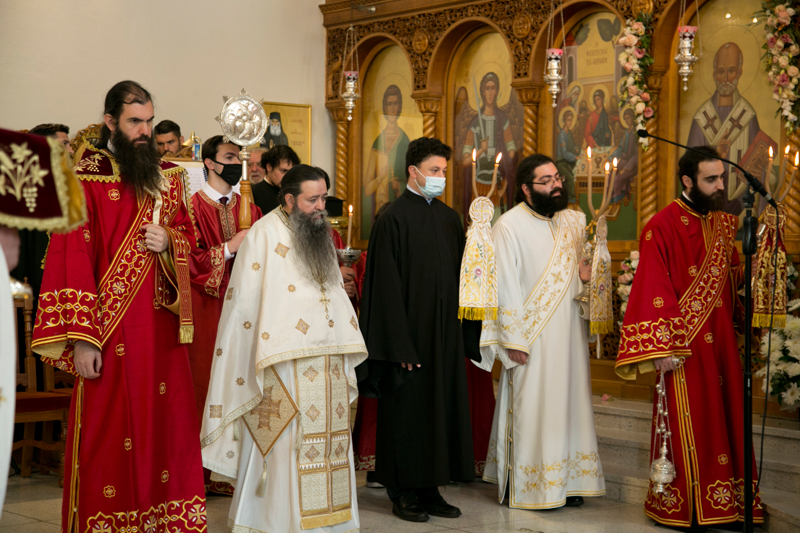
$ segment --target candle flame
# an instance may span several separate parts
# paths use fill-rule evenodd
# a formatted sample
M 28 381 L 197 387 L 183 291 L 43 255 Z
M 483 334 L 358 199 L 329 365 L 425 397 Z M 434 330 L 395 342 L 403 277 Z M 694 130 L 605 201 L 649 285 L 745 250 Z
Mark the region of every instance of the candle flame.
M 795 156 L 794 164 L 797 168 L 800 163 L 800 151 L 798 151 Z
M 587 151 L 586 151 L 588 159 L 589 158 L 591 158 L 591 147 L 587 147 Z
M 786 148 L 785 149 L 785 155 L 787 155 L 787 157 L 790 151 L 791 146 L 787 144 Z
M 605 168 L 605 172 L 608 173 L 610 169 L 610 165 L 609 162 L 606 162 L 604 168 Z
M 353 206 L 351 205 L 349 205 L 349 214 L 352 214 L 353 212 Z
M 772 146 L 769 146 L 768 153 L 769 151 L 769 158 L 772 159 L 774 155 Z
M 502 152 L 499 152 L 496 158 L 496 163 L 495 163 L 497 166 L 502 158 Z
M 619 159 L 615 158 L 613 160 L 613 168 L 616 169 L 617 169 L 618 165 L 618 160 Z
M 473 163 L 476 162 L 476 149 L 473 149 L 472 154 L 472 159 Z

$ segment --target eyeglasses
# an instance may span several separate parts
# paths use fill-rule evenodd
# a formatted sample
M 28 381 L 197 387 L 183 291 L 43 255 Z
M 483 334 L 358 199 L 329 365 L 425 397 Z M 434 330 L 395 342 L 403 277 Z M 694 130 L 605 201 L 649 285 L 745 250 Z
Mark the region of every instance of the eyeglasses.
M 554 176 L 556 177 L 551 177 L 542 181 L 539 182 L 533 181 L 530 183 L 540 185 L 547 186 L 554 182 L 555 181 L 562 183 L 565 181 L 566 177 L 562 176 Z

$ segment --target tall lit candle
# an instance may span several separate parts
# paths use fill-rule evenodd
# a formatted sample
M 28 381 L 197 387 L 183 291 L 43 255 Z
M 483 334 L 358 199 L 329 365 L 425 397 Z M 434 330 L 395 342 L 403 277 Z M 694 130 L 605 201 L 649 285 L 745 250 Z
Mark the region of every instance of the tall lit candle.
M 795 156 L 794 163 L 794 167 L 791 174 L 789 182 L 789 189 L 792 187 L 794 179 L 798 169 L 798 167 L 800 164 L 800 151 L 798 151 Z
M 603 195 L 601 203 L 601 211 L 604 207 L 607 199 L 609 188 L 610 164 L 607 160 L 604 166 L 604 178 Z
M 473 149 L 472 154 L 472 179 L 471 184 L 472 182 L 473 197 L 477 199 L 478 193 L 477 188 L 476 165 L 476 149 Z
M 587 174 L 588 178 L 587 183 L 587 202 L 590 208 L 591 214 L 593 218 L 596 214 L 593 206 L 592 189 L 592 164 L 591 147 L 587 147 L 586 151 L 587 155 Z
M 782 159 L 781 164 L 779 175 L 780 180 L 782 183 L 785 177 L 786 167 L 791 146 L 788 143 L 785 148 L 784 155 Z
M 768 193 L 772 193 L 769 182 L 770 178 L 774 154 L 772 146 L 769 146 L 768 151 L 768 164 L 762 172 L 762 180 Z
M 497 154 L 497 155 L 494 167 L 492 179 L 493 186 L 496 182 L 496 178 L 499 165 L 502 158 L 502 152 L 501 152 Z
M 353 224 L 353 206 L 349 204 L 349 218 L 348 225 L 347 244 L 347 248 L 351 248 L 352 222 Z

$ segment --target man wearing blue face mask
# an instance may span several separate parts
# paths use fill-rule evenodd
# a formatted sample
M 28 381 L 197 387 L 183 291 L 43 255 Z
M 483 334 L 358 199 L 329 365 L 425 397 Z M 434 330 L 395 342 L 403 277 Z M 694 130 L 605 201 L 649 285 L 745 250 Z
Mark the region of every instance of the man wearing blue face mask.
M 437 488 L 452 481 L 472 481 L 475 476 L 467 382 L 464 360 L 466 348 L 476 358 L 479 322 L 458 321 L 459 268 L 465 241 L 460 215 L 437 198 L 443 193 L 448 159 L 452 149 L 436 139 L 420 138 L 410 143 L 406 156 L 407 189 L 375 223 L 371 233 L 361 303 L 360 325 L 369 351 L 369 359 L 357 368 L 360 394 L 378 398 L 376 457 L 376 481 L 384 485 L 393 504 L 393 513 L 403 520 L 418 522 L 427 521 L 430 515 L 451 518 L 459 517 L 462 511 L 444 501 Z

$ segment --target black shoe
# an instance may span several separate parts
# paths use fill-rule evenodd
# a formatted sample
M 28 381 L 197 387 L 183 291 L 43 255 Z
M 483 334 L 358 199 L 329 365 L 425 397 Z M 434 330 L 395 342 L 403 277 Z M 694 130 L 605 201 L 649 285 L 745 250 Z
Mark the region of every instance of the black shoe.
M 457 518 L 461 516 L 461 512 L 460 509 L 447 503 L 442 496 L 437 493 L 433 496 L 424 500 L 420 500 L 420 503 L 427 513 L 434 516 L 446 518 Z
M 393 504 L 392 513 L 402 520 L 413 522 L 423 522 L 429 520 L 429 515 L 419 501 L 418 497 L 413 493 L 408 493 L 402 495 L 397 498 L 392 500 Z
M 568 507 L 576 507 L 580 506 L 584 504 L 584 500 L 582 496 L 567 496 L 565 506 Z

